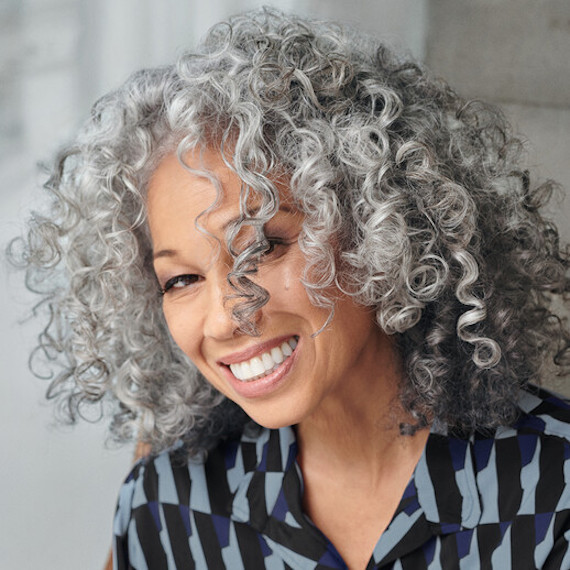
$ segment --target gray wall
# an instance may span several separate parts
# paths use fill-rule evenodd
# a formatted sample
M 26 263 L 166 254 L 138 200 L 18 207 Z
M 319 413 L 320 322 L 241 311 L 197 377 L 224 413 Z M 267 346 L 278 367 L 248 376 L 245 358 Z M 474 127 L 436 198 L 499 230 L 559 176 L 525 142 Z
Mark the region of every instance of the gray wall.
M 515 129 L 527 143 L 529 163 L 542 178 L 554 178 L 567 187 L 570 179 L 570 2 L 566 0 L 429 0 L 427 31 L 426 61 L 431 68 L 445 78 L 464 95 L 494 102 L 500 105 L 511 119 Z M 553 208 L 566 239 L 570 239 L 570 201 L 563 208 Z
M 41 199 L 35 161 L 49 156 L 87 114 L 91 102 L 138 67 L 170 61 L 183 46 L 190 44 L 211 24 L 230 13 L 269 2 L 237 0 L 2 0 L 0 13 L 0 241 L 4 243 L 21 229 L 28 209 Z M 2 516 L 0 520 L 0 568 L 101 569 L 110 540 L 111 523 L 117 489 L 129 466 L 131 448 L 105 449 L 103 426 L 86 424 L 69 429 L 53 426 L 51 406 L 42 402 L 45 384 L 31 376 L 27 368 L 27 356 L 36 331 L 34 322 L 18 323 L 32 303 L 19 278 L 1 267 L 0 323 L 0 345 L 3 379 L 0 385 L 0 416 L 2 424 L 4 454 L 0 466 Z M 530 161 L 540 165 L 541 174 L 568 181 L 570 119 L 569 69 L 570 3 L 566 0 L 359 0 L 281 0 L 280 7 L 354 22 L 411 50 L 464 93 L 500 102 L 532 142 Z

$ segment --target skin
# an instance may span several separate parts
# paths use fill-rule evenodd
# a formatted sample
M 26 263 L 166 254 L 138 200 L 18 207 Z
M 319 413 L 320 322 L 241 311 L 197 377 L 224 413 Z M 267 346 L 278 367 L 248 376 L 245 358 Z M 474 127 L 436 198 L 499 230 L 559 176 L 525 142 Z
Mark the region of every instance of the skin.
M 153 245 L 155 273 L 164 290 L 163 310 L 172 337 L 211 384 L 243 408 L 250 417 L 267 428 L 295 425 L 299 443 L 299 460 L 305 484 L 304 503 L 307 514 L 335 545 L 351 569 L 365 568 L 377 541 L 391 519 L 428 437 L 425 429 L 412 438 L 399 436 L 398 422 L 408 419 L 398 404 L 397 389 L 400 378 L 400 362 L 391 339 L 376 324 L 372 312 L 336 290 L 335 314 L 329 326 L 315 336 L 328 317 L 328 310 L 313 306 L 300 279 L 306 262 L 297 243 L 304 219 L 300 213 L 289 206 L 288 188 L 278 185 L 284 206 L 265 227 L 266 235 L 279 241 L 264 259 L 253 279 L 270 292 L 270 301 L 255 314 L 260 337 L 247 336 L 230 317 L 231 304 L 224 298 L 233 293 L 226 280 L 233 261 L 225 247 L 225 226 L 239 215 L 240 179 L 225 166 L 217 152 L 207 148 L 201 155 L 192 151 L 183 158 L 191 168 L 206 169 L 219 180 L 223 194 L 215 209 L 200 217 L 201 232 L 193 222 L 216 201 L 216 191 L 210 180 L 185 170 L 173 153 L 161 161 L 150 181 L 147 201 L 148 219 Z M 225 363 L 250 356 L 293 336 L 299 343 L 283 372 L 276 372 L 277 380 L 250 392 L 235 379 Z M 245 231 L 237 240 L 245 245 L 251 237 Z

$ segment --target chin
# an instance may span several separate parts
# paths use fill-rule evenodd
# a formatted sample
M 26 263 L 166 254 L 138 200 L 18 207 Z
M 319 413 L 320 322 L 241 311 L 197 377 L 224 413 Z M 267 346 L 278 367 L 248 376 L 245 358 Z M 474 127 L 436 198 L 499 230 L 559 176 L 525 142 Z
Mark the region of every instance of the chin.
M 274 412 L 269 410 L 258 411 L 243 408 L 247 415 L 260 426 L 269 429 L 277 429 L 298 424 L 302 420 L 303 416 L 298 408 L 297 410 L 288 412 L 282 408 L 279 410 Z

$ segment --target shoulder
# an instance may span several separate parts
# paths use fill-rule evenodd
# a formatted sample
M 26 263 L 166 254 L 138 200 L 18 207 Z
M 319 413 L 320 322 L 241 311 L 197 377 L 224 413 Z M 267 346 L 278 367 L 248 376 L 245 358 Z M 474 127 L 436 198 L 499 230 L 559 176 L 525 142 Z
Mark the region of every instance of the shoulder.
M 529 568 L 529 561 L 534 561 L 534 568 L 570 568 L 560 561 L 570 557 L 570 408 L 565 398 L 533 386 L 521 392 L 519 402 L 520 415 L 514 425 L 460 437 L 432 430 L 425 452 L 416 470 L 415 480 L 418 502 L 435 532 L 443 537 L 454 535 L 460 541 L 473 539 L 481 567 Z
M 520 414 L 516 422 L 511 426 L 498 428 L 492 436 L 485 434 L 476 434 L 473 443 L 478 472 L 484 468 L 490 459 L 494 459 L 497 476 L 514 469 L 523 472 L 530 467 L 543 478 L 555 472 L 555 468 L 563 469 L 570 459 L 570 404 L 568 400 L 545 389 L 534 386 L 530 386 L 521 392 L 519 403 Z
M 190 456 L 182 444 L 157 455 L 142 459 L 131 470 L 120 490 L 117 508 L 115 534 L 124 533 L 133 519 L 152 519 L 170 505 L 187 512 L 199 512 L 209 515 L 228 516 L 236 489 L 250 471 L 254 470 L 260 461 L 266 442 L 274 436 L 269 430 L 262 430 L 254 435 L 244 435 L 239 439 L 223 441 L 215 448 L 206 454 Z
M 182 446 L 168 450 L 141 460 L 133 467 L 122 486 L 119 497 L 119 510 L 122 508 L 133 516 L 133 512 L 142 508 L 148 509 L 150 505 L 192 505 L 199 510 L 207 511 L 211 510 L 207 500 L 212 487 L 220 487 L 227 470 L 212 469 L 212 464 L 225 464 L 224 456 L 231 452 L 232 442 L 226 442 L 207 454 L 190 457 Z M 213 470 L 217 473 L 217 477 L 212 477 Z
M 199 568 L 224 568 L 223 556 L 239 557 L 243 554 L 263 561 L 265 544 L 258 539 L 255 529 L 247 525 L 250 513 L 249 486 L 257 471 L 271 465 L 275 449 L 284 440 L 277 431 L 262 430 L 252 434 L 243 434 L 240 439 L 224 441 L 205 456 L 190 457 L 182 446 L 141 461 L 135 465 L 121 489 L 114 524 L 114 556 L 119 568 L 142 567 L 188 567 L 192 559 Z
M 203 472 L 204 464 L 203 458 L 196 458 L 192 461 L 188 460 L 181 446 L 140 460 L 135 464 L 123 483 L 120 490 L 118 499 L 114 525 L 114 536 L 126 536 L 134 525 L 139 535 L 142 528 L 160 531 L 162 514 L 158 508 L 159 504 L 177 506 L 188 502 L 191 489 L 191 479 L 190 472 Z M 194 477 L 199 486 L 200 477 Z
M 534 515 L 561 512 L 567 512 L 570 508 L 570 489 L 567 478 L 570 473 L 570 404 L 566 399 L 544 389 L 531 386 L 522 392 L 519 402 L 520 416 L 513 426 L 500 428 L 491 436 L 477 433 L 472 440 L 473 459 L 479 490 L 484 500 L 494 496 L 495 501 L 487 501 L 487 506 L 497 510 L 496 514 L 501 521 L 510 520 L 521 515 Z
M 514 425 L 501 427 L 492 431 L 480 432 L 464 437 L 432 433 L 417 471 L 420 498 L 426 495 L 433 499 L 423 501 L 429 520 L 442 521 L 446 512 L 451 522 L 461 520 L 464 525 L 470 525 L 478 521 L 491 524 L 507 523 L 521 517 L 550 513 L 570 513 L 570 406 L 564 398 L 542 389 L 530 387 L 521 393 L 519 402 L 520 416 Z

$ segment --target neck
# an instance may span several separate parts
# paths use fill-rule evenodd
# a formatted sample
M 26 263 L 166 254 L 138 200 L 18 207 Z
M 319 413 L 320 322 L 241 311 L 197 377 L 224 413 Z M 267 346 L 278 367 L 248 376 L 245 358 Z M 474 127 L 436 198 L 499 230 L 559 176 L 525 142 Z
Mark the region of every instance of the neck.
M 390 523 L 423 451 L 429 432 L 425 428 L 412 437 L 400 435 L 399 424 L 410 419 L 402 408 L 398 396 L 401 374 L 401 365 L 389 337 L 385 337 L 386 342 L 381 342 L 368 353 L 360 355 L 356 362 L 365 363 L 341 383 L 339 389 L 328 395 L 316 411 L 296 426 L 299 446 L 298 462 L 303 475 L 303 509 L 316 526 L 332 541 L 349 568 L 365 568 L 379 538 Z
M 337 474 L 350 471 L 353 476 L 357 472 L 371 480 L 381 479 L 388 468 L 396 462 L 408 458 L 419 459 L 430 430 L 420 430 L 415 436 L 401 436 L 400 423 L 413 421 L 401 406 L 398 395 L 401 372 L 400 363 L 392 344 L 388 343 L 365 368 L 352 375 L 344 384 L 345 389 L 330 395 L 315 413 L 296 426 L 299 449 L 299 462 L 302 470 L 325 469 L 333 470 Z

